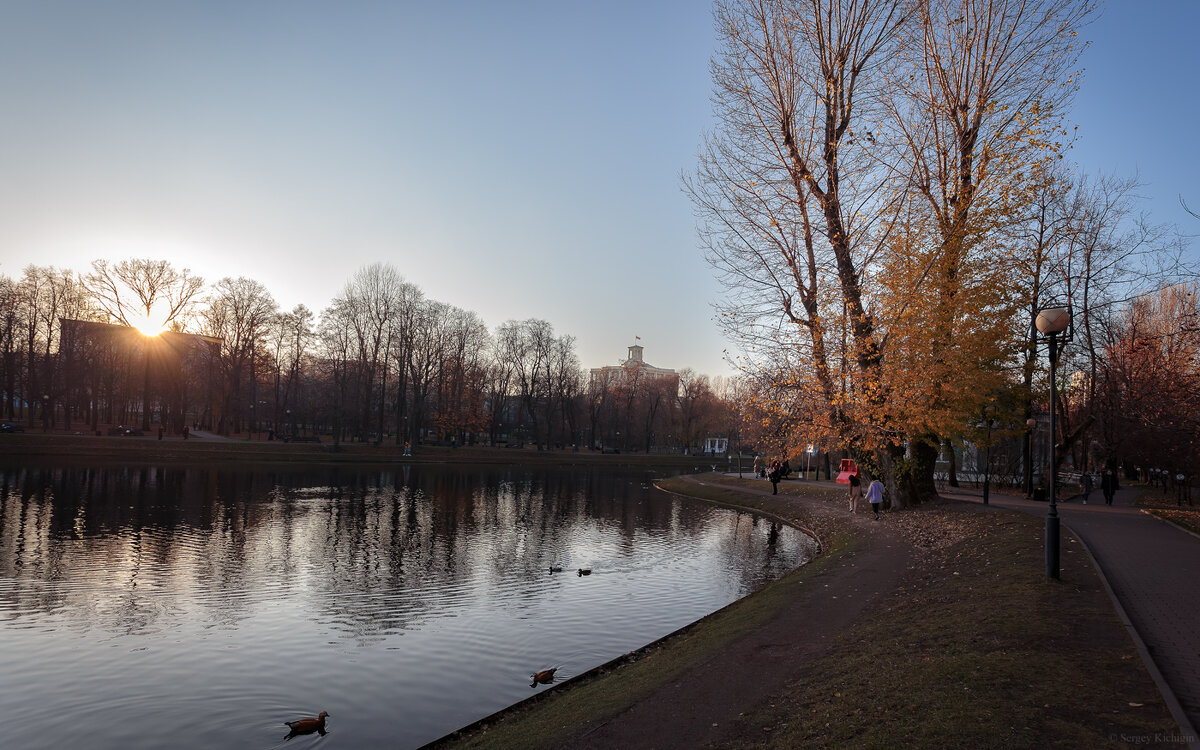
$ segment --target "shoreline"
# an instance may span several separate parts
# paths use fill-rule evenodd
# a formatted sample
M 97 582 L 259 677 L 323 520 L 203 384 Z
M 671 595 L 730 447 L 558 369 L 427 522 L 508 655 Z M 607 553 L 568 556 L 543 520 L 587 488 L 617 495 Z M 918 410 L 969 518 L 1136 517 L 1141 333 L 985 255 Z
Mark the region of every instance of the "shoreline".
M 475 446 L 456 447 L 427 445 L 413 445 L 411 456 L 404 456 L 402 447 L 386 443 L 377 447 L 369 443 L 287 443 L 262 439 L 213 438 L 206 435 L 189 438 L 173 437 L 160 440 L 153 436 L 123 437 L 28 432 L 0 435 L 0 462 L 122 462 L 217 465 L 254 463 L 276 464 L 391 466 L 406 464 L 499 464 L 561 466 L 660 467 L 683 470 L 708 471 L 715 460 L 710 457 L 663 453 L 624 452 L 613 454 L 589 450 L 556 449 L 539 451 L 532 447 L 506 448 Z
M 887 514 L 880 523 L 847 513 L 844 490 L 799 483 L 781 484 L 777 497 L 749 480 L 710 475 L 671 478 L 692 498 L 772 515 L 820 533 L 823 553 L 792 573 L 661 640 L 434 741 L 424 748 L 685 748 L 919 746 L 947 744 L 993 748 L 1055 744 L 1083 747 L 1120 746 L 1115 737 L 1170 737 L 1180 732 L 1145 666 L 1126 653 L 1134 648 L 1089 557 L 1075 552 L 1067 535 L 1062 581 L 1048 582 L 1041 576 L 1040 518 L 974 503 L 946 500 Z

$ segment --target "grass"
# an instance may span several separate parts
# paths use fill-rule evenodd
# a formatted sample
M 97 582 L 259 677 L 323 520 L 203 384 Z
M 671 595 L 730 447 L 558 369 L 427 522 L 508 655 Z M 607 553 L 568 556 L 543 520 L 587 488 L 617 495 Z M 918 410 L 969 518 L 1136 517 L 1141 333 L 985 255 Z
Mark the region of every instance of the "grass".
M 1174 524 L 1193 533 L 1200 534 L 1200 508 L 1190 505 L 1179 505 L 1174 495 L 1162 492 L 1160 488 L 1150 487 L 1144 487 L 1135 502 L 1137 506 L 1142 508 L 1150 514 Z
M 735 748 L 955 746 L 975 748 L 1163 746 L 1179 732 L 1118 617 L 1086 552 L 1069 534 L 1064 536 L 1061 580 L 1044 579 L 1043 520 L 1017 513 L 953 503 L 891 516 L 896 526 L 946 525 L 955 541 L 924 550 L 899 589 L 838 638 L 827 654 L 797 665 L 795 681 L 766 701 L 742 711 Z M 775 497 L 745 496 L 734 479 L 724 487 L 670 484 L 712 502 L 754 508 L 818 528 L 823 555 L 794 574 L 627 659 L 491 719 L 450 745 L 477 748 L 560 747 L 631 705 L 771 617 L 785 601 L 857 543 L 847 528 L 794 513 L 789 494 L 827 491 L 839 502 L 844 493 L 792 485 Z
M 904 587 L 841 638 L 832 653 L 816 662 L 784 692 L 743 719 L 745 741 L 737 747 L 880 747 L 948 745 L 987 748 L 1050 746 L 1077 747 L 1126 746 L 1122 738 L 1140 737 L 1147 742 L 1179 732 L 1080 545 L 1068 537 L 1059 583 L 1043 579 L 1042 521 L 1014 513 L 974 513 L 970 538 L 927 554 Z

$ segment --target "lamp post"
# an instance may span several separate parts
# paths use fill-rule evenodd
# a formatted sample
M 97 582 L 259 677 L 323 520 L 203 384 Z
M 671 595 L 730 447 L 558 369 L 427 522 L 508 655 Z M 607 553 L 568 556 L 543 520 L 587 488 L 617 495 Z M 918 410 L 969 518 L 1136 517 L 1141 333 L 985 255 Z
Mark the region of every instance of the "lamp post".
M 1025 422 L 1026 427 L 1025 440 L 1024 466 L 1025 482 L 1024 491 L 1026 498 L 1032 497 L 1033 493 L 1033 458 L 1034 454 L 1033 445 L 1033 431 L 1036 427 L 1038 421 L 1034 418 L 1030 417 Z
M 990 491 L 990 456 L 992 440 L 992 430 L 995 420 L 990 417 L 986 417 L 985 422 L 987 431 L 986 436 L 985 463 L 985 473 L 983 487 L 983 504 L 988 506 Z
M 1068 309 L 1060 307 L 1047 307 L 1040 310 L 1034 322 L 1038 331 L 1049 338 L 1050 384 L 1050 417 L 1049 421 L 1050 435 L 1049 458 L 1049 508 L 1046 520 L 1046 577 L 1055 579 L 1059 578 L 1060 547 L 1060 522 L 1056 505 L 1055 448 L 1056 434 L 1056 371 L 1060 348 L 1059 335 L 1066 331 L 1070 325 L 1071 317 Z M 1062 344 L 1069 340 L 1069 336 L 1063 339 Z
M 43 404 L 42 408 L 43 424 L 43 432 L 48 432 L 49 418 L 49 406 L 50 394 L 43 394 L 42 398 Z

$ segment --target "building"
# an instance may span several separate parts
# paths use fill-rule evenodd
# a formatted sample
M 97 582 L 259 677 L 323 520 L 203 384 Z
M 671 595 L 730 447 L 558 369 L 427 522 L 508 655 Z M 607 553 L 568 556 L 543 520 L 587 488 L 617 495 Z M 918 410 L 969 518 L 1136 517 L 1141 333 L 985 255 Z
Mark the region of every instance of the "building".
M 155 422 L 175 432 L 187 424 L 208 419 L 220 401 L 221 387 L 218 364 L 222 339 L 169 331 L 150 337 L 129 326 L 60 318 L 61 333 L 59 357 L 61 376 L 54 400 L 61 407 L 67 429 L 74 420 L 85 422 L 93 430 L 102 423 L 141 426 L 146 430 Z
M 644 348 L 636 344 L 628 347 L 628 358 L 619 365 L 606 366 L 591 369 L 591 377 L 593 384 L 598 382 L 613 385 L 619 385 L 656 380 L 673 379 L 677 382 L 678 376 L 674 369 L 655 367 L 645 362 L 643 356 Z
M 645 362 L 642 345 L 634 344 L 628 348 L 628 356 L 621 364 L 590 369 L 589 396 L 592 446 L 600 449 L 626 450 L 632 448 L 649 452 L 658 446 L 674 444 L 670 420 L 678 402 L 679 376 L 673 369 L 655 367 Z

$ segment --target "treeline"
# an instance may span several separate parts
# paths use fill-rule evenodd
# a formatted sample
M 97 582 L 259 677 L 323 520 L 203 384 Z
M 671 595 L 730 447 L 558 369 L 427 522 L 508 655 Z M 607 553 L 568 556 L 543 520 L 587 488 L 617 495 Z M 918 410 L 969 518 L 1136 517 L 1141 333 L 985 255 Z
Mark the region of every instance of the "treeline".
M 505 321 L 492 331 L 476 313 L 430 299 L 389 265 L 377 264 L 359 270 L 319 316 L 303 305 L 282 312 L 264 284 L 245 278 L 224 278 L 211 285 L 165 261 L 128 260 L 117 263 L 95 261 L 90 274 L 30 265 L 18 279 L 0 276 L 0 417 L 50 429 L 90 430 L 115 424 L 174 432 L 195 424 L 225 435 L 272 431 L 279 436 L 325 434 L 338 441 L 483 443 L 634 450 L 697 450 L 710 435 L 736 436 L 739 429 L 735 381 L 682 370 L 674 378 L 655 378 L 634 367 L 594 378 L 580 364 L 573 337 L 558 334 L 543 320 Z M 120 326 L 116 336 L 69 321 L 92 321 Z

